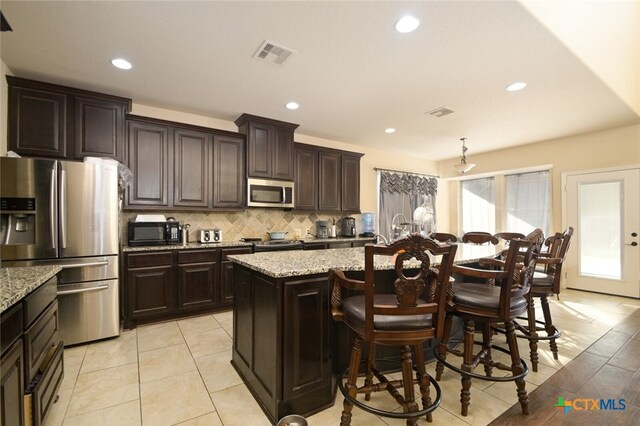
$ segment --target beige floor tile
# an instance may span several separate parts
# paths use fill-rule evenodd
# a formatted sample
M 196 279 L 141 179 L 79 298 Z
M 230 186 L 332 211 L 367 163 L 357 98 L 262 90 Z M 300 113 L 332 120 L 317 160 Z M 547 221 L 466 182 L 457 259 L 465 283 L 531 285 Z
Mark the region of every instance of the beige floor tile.
M 440 406 L 432 413 L 433 423 L 427 423 L 424 416 L 418 420 L 418 425 L 431 426 L 445 425 L 458 426 L 465 426 L 469 424 L 454 415 Z M 406 426 L 406 420 L 389 418 L 380 416 L 380 419 L 386 424 L 390 426 Z
M 192 419 L 186 421 L 178 424 L 175 426 L 223 426 L 223 425 L 217 413 L 213 412 L 202 416 Z
M 60 389 L 73 389 L 83 361 L 83 356 L 67 356 L 67 352 L 65 348 L 63 356 L 64 368 L 64 375 L 62 383 Z
M 215 329 L 221 328 L 221 325 L 216 321 L 212 315 L 205 315 L 186 319 L 177 321 L 177 323 L 181 331 L 184 336 L 202 333 Z
M 183 336 L 176 322 L 170 322 L 138 327 L 137 329 L 138 349 L 139 352 L 156 349 L 172 345 L 185 343 Z
M 179 344 L 143 352 L 139 356 L 139 370 L 141 383 L 147 383 L 167 377 L 187 372 L 196 371 L 196 366 L 189 350 L 186 344 Z
M 270 426 L 271 422 L 267 418 L 253 397 L 244 385 L 238 385 L 211 394 L 211 397 L 222 422 L 225 426 L 244 426 L 248 425 L 257 426 L 263 425 Z
M 214 354 L 198 357 L 195 361 L 209 393 L 211 393 L 234 386 L 242 383 L 242 380 L 230 363 L 231 355 L 231 351 L 225 351 Z
M 72 392 L 72 388 L 68 388 L 64 389 L 61 388 L 58 392 L 59 397 L 57 402 L 53 406 L 50 413 L 45 421 L 44 426 L 62 426 L 68 406 L 71 398 Z
M 64 350 L 64 356 L 67 357 L 84 357 L 85 354 L 87 349 L 88 345 L 84 344 L 83 345 L 79 345 L 70 347 L 65 347 Z
M 484 390 L 486 393 L 496 397 L 512 405 L 519 402 L 517 392 L 517 387 L 515 382 L 495 382 L 485 389 Z M 530 393 L 539 386 L 528 382 L 525 384 L 525 388 L 528 393 Z
M 140 400 L 135 400 L 126 403 L 90 412 L 76 416 L 66 418 L 63 426 L 111 426 L 115 425 L 122 426 L 141 426 L 140 405 Z
M 101 342 L 88 345 L 87 349 L 81 369 L 80 374 L 98 370 L 137 362 L 137 351 L 136 330 L 132 330 L 121 333 L 118 338 L 108 340 Z
M 525 381 L 533 384 L 539 386 L 550 377 L 558 371 L 558 369 L 539 362 L 538 367 L 538 371 L 534 372 L 530 369 L 528 374 L 525 377 Z
M 343 399 L 342 395 L 338 392 L 335 404 L 331 407 L 307 418 L 308 426 L 319 426 L 336 425 L 340 424 L 340 420 L 343 407 L 342 403 Z M 351 426 L 383 426 L 387 424 L 379 417 L 354 407 L 352 413 Z M 401 423 L 406 425 L 406 420 Z
M 212 330 L 195 334 L 191 334 L 185 335 L 185 339 L 194 358 L 230 350 L 232 346 L 232 339 L 223 328 L 219 328 Z
M 139 399 L 138 368 L 137 363 L 133 363 L 122 366 L 119 366 L 82 374 L 79 375 L 74 388 L 67 412 L 67 416 L 72 416 L 92 411 L 117 405 L 134 400 Z
M 471 389 L 471 402 L 469 409 L 468 416 L 464 417 L 460 414 L 461 405 L 460 402 L 460 380 L 448 380 L 444 378 L 440 383 L 443 395 L 443 399 L 441 407 L 451 413 L 459 419 L 474 425 L 481 425 L 487 424 L 498 416 L 512 405 L 481 390 L 474 388 Z
M 171 425 L 201 416 L 216 410 L 215 409 L 198 372 L 195 371 L 172 376 L 152 382 L 141 384 L 142 419 L 145 426 L 154 426 Z
M 220 313 L 212 315 L 214 316 L 214 317 L 222 327 L 223 328 L 230 334 L 232 334 L 233 330 L 233 311 L 229 311 Z

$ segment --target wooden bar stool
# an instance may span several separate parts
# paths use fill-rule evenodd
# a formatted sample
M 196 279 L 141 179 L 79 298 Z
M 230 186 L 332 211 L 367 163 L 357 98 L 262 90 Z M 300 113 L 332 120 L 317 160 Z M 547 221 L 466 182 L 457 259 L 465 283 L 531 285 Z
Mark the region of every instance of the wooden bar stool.
M 446 233 L 433 233 L 429 235 L 429 238 L 433 239 L 439 242 L 446 243 L 448 243 L 457 242 L 458 240 L 456 236 L 452 234 Z
M 339 387 L 345 398 L 340 422 L 341 426 L 350 425 L 354 405 L 368 412 L 381 416 L 406 420 L 407 425 L 415 425 L 419 417 L 425 415 L 431 422 L 431 412 L 440 405 L 440 387 L 426 372 L 423 345 L 426 341 L 443 337 L 446 300 L 452 266 L 457 246 L 440 244 L 419 234 L 412 234 L 387 246 L 369 244 L 365 245 L 365 281 L 346 278 L 342 270 L 332 269 L 328 274 L 333 283 L 332 298 L 332 313 L 334 320 L 344 322 L 356 335 L 353 345 L 349 367 L 340 378 Z M 376 366 L 375 345 L 398 346 L 401 353 L 402 380 L 389 380 Z M 376 294 L 376 285 L 374 256 L 394 256 L 395 271 L 394 294 Z M 356 398 L 360 394 L 365 394 L 364 401 L 370 401 L 370 393 L 385 390 L 402 406 L 402 412 L 381 410 Z M 363 343 L 369 349 L 364 361 L 365 382 L 359 388 L 356 383 L 360 370 Z M 365 294 L 342 298 L 342 289 L 359 290 Z M 422 408 L 418 406 L 414 392 L 414 384 L 419 384 Z M 433 256 L 442 255 L 440 266 L 432 269 Z M 436 399 L 432 400 L 430 392 L 430 382 L 436 391 Z M 404 265 L 409 260 L 422 262 Z M 403 388 L 403 394 L 399 393 L 398 388 Z M 406 270 L 417 268 L 418 272 Z M 417 373 L 413 379 L 413 370 Z M 348 379 L 343 383 L 345 375 Z
M 459 281 L 457 277 L 448 299 L 444 336 L 434 353 L 438 361 L 436 368 L 436 380 L 440 380 L 445 366 L 459 373 L 462 377 L 461 404 L 461 415 L 467 416 L 470 403 L 471 378 L 493 381 L 515 381 L 519 400 L 523 414 L 529 414 L 528 401 L 524 378 L 528 371 L 526 363 L 520 358 L 515 333 L 514 318 L 526 312 L 528 302 L 526 297 L 529 292 L 538 248 L 531 241 L 515 239 L 511 242 L 504 261 L 495 260 L 502 266 L 500 270 L 484 270 L 458 266 L 453 266 L 453 272 L 463 277 Z M 449 349 L 452 321 L 454 316 L 460 317 L 464 323 L 463 350 Z M 492 338 L 491 323 L 504 322 L 507 338 L 508 350 L 493 345 Z M 510 354 L 511 365 L 507 366 L 491 359 L 493 349 Z M 482 342 L 473 342 L 476 323 L 480 323 L 483 337 Z M 505 377 L 492 377 L 493 368 L 510 371 L 512 375 Z M 462 358 L 462 363 L 459 367 L 447 360 L 448 353 Z M 485 283 L 465 282 L 464 277 L 482 278 Z M 480 364 L 484 366 L 484 375 L 473 372 L 474 368 Z M 482 345 L 480 351 L 474 355 L 474 343 Z M 495 285 L 488 284 L 492 279 Z
M 487 232 L 468 232 L 463 235 L 462 240 L 463 243 L 484 244 L 489 243 L 495 245 L 499 242 L 497 238 Z
M 498 243 L 502 240 L 508 245 L 509 242 L 514 239 L 521 239 L 525 238 L 525 235 L 521 233 L 513 232 L 501 232 L 493 235 L 494 237 L 498 239 Z

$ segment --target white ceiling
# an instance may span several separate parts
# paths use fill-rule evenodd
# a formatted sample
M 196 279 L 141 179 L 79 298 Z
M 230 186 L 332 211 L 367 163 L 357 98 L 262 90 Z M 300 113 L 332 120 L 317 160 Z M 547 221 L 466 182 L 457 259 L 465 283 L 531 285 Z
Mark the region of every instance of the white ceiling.
M 517 2 L 508 1 L 432 2 L 183 2 L 128 1 L 120 2 L 2 1 L 1 8 L 14 30 L 1 35 L 1 58 L 15 75 L 129 97 L 137 103 L 230 120 L 245 112 L 300 124 L 298 133 L 364 146 L 394 150 L 434 160 L 454 157 L 460 154 L 460 137 L 468 137 L 469 154 L 640 122 L 636 114 Z M 266 39 L 299 52 L 283 68 L 263 63 L 251 57 Z M 395 21 L 408 12 L 421 19 L 421 26 L 414 33 L 400 34 L 394 30 Z M 117 70 L 108 63 L 114 57 L 125 57 L 135 65 L 131 71 Z M 443 106 L 456 112 L 439 119 L 424 113 Z M 507 92 L 504 87 L 515 81 L 527 81 L 528 87 L 520 92 Z M 296 111 L 286 110 L 283 105 L 293 99 L 302 106 Z M 389 126 L 398 130 L 389 136 L 382 131 Z

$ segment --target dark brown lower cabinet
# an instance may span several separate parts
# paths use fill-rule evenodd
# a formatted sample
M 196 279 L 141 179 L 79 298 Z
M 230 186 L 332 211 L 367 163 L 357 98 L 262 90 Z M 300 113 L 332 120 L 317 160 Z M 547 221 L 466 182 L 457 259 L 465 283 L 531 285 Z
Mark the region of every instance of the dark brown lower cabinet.
M 234 289 L 234 337 L 232 363 L 239 373 L 271 421 L 275 423 L 281 418 L 289 414 L 309 415 L 333 404 L 331 361 L 328 320 L 330 320 L 328 282 L 326 274 L 288 278 L 272 278 L 234 263 L 235 284 Z
M 23 347 L 22 340 L 17 340 L 11 347 L 0 359 L 1 370 L 0 413 L 2 426 L 20 426 L 24 424 L 23 418 L 24 408 L 24 379 L 23 356 Z
M 231 254 L 251 253 L 251 247 L 235 247 L 237 248 L 171 250 L 152 252 L 132 252 L 124 253 L 124 275 L 122 309 L 125 328 L 133 328 L 140 323 L 145 323 L 228 309 L 233 302 L 233 275 L 228 272 L 231 261 L 225 257 Z

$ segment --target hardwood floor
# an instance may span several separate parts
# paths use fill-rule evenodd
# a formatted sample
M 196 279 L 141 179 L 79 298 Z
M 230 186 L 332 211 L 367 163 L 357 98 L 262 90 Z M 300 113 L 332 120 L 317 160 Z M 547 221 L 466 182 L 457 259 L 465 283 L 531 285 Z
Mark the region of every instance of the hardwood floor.
M 622 425 L 640 424 L 640 308 L 614 327 L 537 388 L 529 394 L 531 416 L 522 416 L 519 404 L 514 405 L 491 423 L 491 425 L 533 424 L 538 425 L 572 425 L 593 424 Z M 584 406 L 581 404 L 565 413 L 561 408 L 555 406 L 560 396 L 566 401 L 573 401 L 579 399 L 616 400 L 616 407 L 621 407 L 617 401 L 622 399 L 627 407 L 623 410 L 610 410 L 576 409 Z

